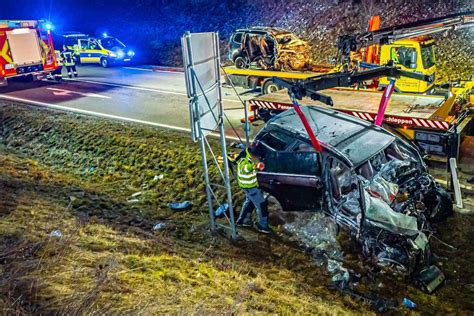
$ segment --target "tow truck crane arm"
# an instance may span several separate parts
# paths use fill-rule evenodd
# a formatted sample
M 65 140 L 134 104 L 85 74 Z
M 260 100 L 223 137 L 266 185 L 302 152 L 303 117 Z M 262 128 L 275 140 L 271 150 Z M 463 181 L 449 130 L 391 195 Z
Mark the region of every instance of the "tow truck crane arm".
M 331 97 L 323 95 L 317 91 L 338 87 L 350 87 L 361 82 L 382 77 L 387 77 L 394 78 L 407 77 L 433 83 L 434 77 L 414 72 L 404 71 L 390 63 L 390 64 L 363 71 L 345 71 L 320 75 L 308 78 L 304 80 L 290 81 L 275 77 L 272 80 L 276 83 L 285 88 L 287 88 L 291 98 L 295 98 L 300 100 L 304 97 L 308 97 L 312 99 L 332 106 L 333 104 Z
M 390 44 L 398 40 L 433 34 L 450 30 L 455 30 L 474 26 L 474 11 L 459 13 L 436 18 L 419 21 L 391 27 L 384 28 L 379 30 L 356 34 L 344 35 L 340 36 L 337 40 L 338 57 L 342 59 L 342 63 L 346 63 L 350 61 L 350 53 L 357 51 L 362 48 L 373 45 L 379 45 Z
M 335 73 L 325 74 L 308 78 L 308 79 L 296 81 L 289 81 L 274 77 L 272 80 L 281 86 L 287 88 L 295 110 L 303 124 L 312 144 L 316 151 L 321 152 L 322 148 L 305 116 L 300 107 L 297 100 L 301 100 L 304 96 L 312 99 L 332 106 L 333 102 L 331 97 L 320 93 L 317 91 L 338 87 L 350 87 L 357 83 L 368 80 L 383 77 L 398 78 L 404 76 L 420 80 L 429 81 L 433 81 L 433 77 L 417 73 L 404 71 L 390 63 L 390 64 L 367 70 L 361 71 L 346 71 Z M 384 92 L 379 107 L 378 117 L 379 126 L 383 118 L 385 110 L 394 87 L 394 78 Z

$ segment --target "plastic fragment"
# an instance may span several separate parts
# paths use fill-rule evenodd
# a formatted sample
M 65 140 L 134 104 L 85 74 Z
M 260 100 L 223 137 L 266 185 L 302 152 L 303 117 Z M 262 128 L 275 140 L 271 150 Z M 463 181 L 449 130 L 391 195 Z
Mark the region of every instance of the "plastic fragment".
M 404 298 L 402 304 L 407 307 L 407 308 L 412 309 L 416 308 L 416 303 L 415 303 L 409 299 L 408 298 Z
M 163 229 L 166 225 L 167 224 L 163 222 L 159 222 L 155 224 L 152 229 L 153 231 L 157 231 Z
M 155 175 L 153 179 L 153 181 L 155 181 L 162 180 L 164 177 L 164 175 L 162 174 L 158 175 Z
M 214 215 L 215 217 L 219 217 L 220 216 L 226 212 L 227 212 L 228 208 L 228 204 L 226 203 L 224 203 L 220 205 L 217 209 L 216 211 L 215 209 Z
M 63 236 L 63 235 L 60 230 L 54 230 L 50 232 L 49 236 L 52 237 L 57 237 L 59 238 Z
M 192 206 L 192 203 L 189 201 L 185 201 L 180 203 L 179 202 L 171 203 L 168 204 L 168 207 L 173 210 L 178 211 L 179 211 L 187 209 Z

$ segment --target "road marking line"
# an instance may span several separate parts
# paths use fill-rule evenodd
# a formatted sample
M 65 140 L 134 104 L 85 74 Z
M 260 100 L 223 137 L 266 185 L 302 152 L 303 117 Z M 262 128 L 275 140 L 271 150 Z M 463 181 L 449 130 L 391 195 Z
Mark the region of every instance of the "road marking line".
M 134 90 L 147 91 L 156 92 L 166 94 L 171 94 L 178 95 L 187 96 L 187 93 L 171 91 L 166 90 L 162 90 L 151 88 L 133 86 L 120 84 L 110 83 L 97 81 L 80 79 L 66 79 L 64 80 L 71 81 L 84 82 L 86 83 L 97 84 L 116 87 L 132 89 Z
M 53 88 L 47 88 L 45 89 L 53 91 L 53 94 L 57 96 L 69 96 L 72 94 L 76 94 L 87 97 L 91 97 L 107 99 L 112 99 L 111 97 L 93 93 L 85 93 L 67 90 L 63 89 Z
M 154 71 L 152 69 L 148 69 L 135 67 L 123 67 L 123 69 L 138 70 L 152 72 Z
M 31 100 L 0 94 L 0 99 L 4 99 L 8 100 L 21 102 L 39 106 L 51 108 L 70 112 L 74 112 L 87 115 L 95 116 L 117 120 L 142 124 L 149 125 L 157 127 L 186 132 L 190 133 L 192 129 L 170 125 L 158 123 L 136 119 L 119 116 L 110 114 L 103 113 L 80 109 L 58 105 L 37 101 Z M 226 139 L 233 140 L 239 140 L 239 138 L 232 136 L 226 136 Z M 215 137 L 220 137 L 218 133 L 211 133 L 211 135 Z
M 164 70 L 150 69 L 134 67 L 122 67 L 125 69 L 135 70 L 151 72 L 171 73 L 178 74 L 184 74 L 184 72 L 182 71 L 178 71 Z
M 99 84 L 103 85 L 116 87 L 125 88 L 136 90 L 155 92 L 159 93 L 168 94 L 187 96 L 187 93 L 171 91 L 166 90 L 162 90 L 151 88 L 140 87 L 127 85 L 111 83 L 90 80 L 78 79 L 66 78 L 63 80 L 71 81 L 82 82 L 94 84 Z M 222 100 L 228 102 L 233 102 L 241 104 L 242 103 L 238 100 L 224 99 Z

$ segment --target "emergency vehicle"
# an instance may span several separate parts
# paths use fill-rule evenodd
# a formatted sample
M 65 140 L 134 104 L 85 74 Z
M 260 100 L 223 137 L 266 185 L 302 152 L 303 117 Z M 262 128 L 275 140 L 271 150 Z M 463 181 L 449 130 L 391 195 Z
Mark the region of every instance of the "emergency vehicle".
M 64 45 L 75 52 L 76 62 L 83 64 L 99 64 L 105 68 L 115 64 L 131 62 L 135 55 L 134 51 L 130 49 L 122 42 L 118 39 L 104 34 L 102 38 L 91 37 L 88 35 L 80 33 L 67 33 L 63 35 Z
M 7 79 L 15 77 L 20 77 L 24 76 L 32 80 L 36 80 L 47 76 L 58 68 L 53 42 L 50 30 L 52 25 L 46 21 L 22 21 L 0 20 L 0 86 L 4 86 L 8 83 Z

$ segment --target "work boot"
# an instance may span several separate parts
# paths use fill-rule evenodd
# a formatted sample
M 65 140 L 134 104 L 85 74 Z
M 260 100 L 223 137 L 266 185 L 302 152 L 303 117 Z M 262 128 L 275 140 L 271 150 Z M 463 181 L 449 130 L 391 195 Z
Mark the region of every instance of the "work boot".
M 77 73 L 76 73 L 74 73 L 74 77 L 76 77 L 77 79 L 78 75 Z
M 240 218 L 236 221 L 236 225 L 242 227 L 253 227 L 253 222 L 248 220 L 240 219 Z
M 273 233 L 273 230 L 268 226 L 262 226 L 259 224 L 255 225 L 257 226 L 257 231 L 264 234 L 269 234 Z

